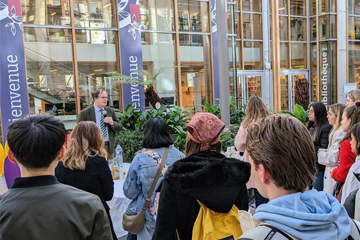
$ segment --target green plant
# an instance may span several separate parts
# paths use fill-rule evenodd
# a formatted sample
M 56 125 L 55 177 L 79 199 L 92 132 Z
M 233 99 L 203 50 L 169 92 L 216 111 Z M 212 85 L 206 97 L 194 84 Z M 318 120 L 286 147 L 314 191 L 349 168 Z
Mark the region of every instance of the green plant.
M 186 132 L 182 132 L 177 134 L 179 135 L 175 138 L 174 143 L 174 147 L 175 147 L 179 150 L 184 153 L 185 151 L 185 147 L 187 134 Z
M 232 133 L 229 133 L 221 134 L 220 139 L 221 144 L 222 148 L 222 151 L 225 152 L 227 151 L 227 147 L 235 146 L 234 145 L 234 144 L 236 133 L 230 132 Z
M 240 124 L 245 115 L 245 108 L 242 106 L 241 105 L 238 109 L 236 106 L 236 98 L 232 96 L 229 97 L 230 117 L 230 123 L 233 124 Z M 215 104 L 212 105 L 208 103 L 205 103 L 203 106 L 205 111 L 211 113 L 215 115 L 219 118 L 221 119 L 221 109 L 219 105 Z M 220 101 L 219 99 L 215 99 L 215 102 L 219 102 Z
M 294 108 L 294 112 L 283 110 L 282 110 L 277 113 L 282 114 L 287 114 L 292 116 L 296 118 L 300 121 L 305 125 L 307 123 L 308 117 L 308 112 L 304 110 L 304 109 L 301 105 L 295 104 Z
M 130 163 L 134 157 L 136 152 L 141 149 L 142 145 L 143 134 L 139 127 L 138 126 L 134 129 L 125 129 L 117 133 L 115 139 L 115 145 L 119 144 L 122 148 L 123 150 L 123 154 L 124 162 L 128 162 Z

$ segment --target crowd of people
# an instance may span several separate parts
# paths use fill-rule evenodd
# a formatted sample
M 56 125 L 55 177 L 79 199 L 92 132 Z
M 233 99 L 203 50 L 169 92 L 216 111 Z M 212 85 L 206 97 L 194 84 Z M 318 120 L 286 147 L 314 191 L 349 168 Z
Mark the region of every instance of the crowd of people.
M 133 158 L 123 186 L 123 192 L 131 201 L 124 216 L 143 216 L 140 231 L 128 231 L 127 240 L 218 239 L 274 239 L 360 239 L 360 147 L 360 90 L 353 90 L 347 94 L 347 104 L 333 104 L 328 108 L 321 102 L 311 103 L 308 113 L 309 119 L 307 126 L 289 115 L 271 113 L 261 98 L 254 96 L 249 99 L 246 110 L 246 115 L 235 138 L 235 146 L 243 155 L 243 160 L 226 157 L 221 153 L 220 135 L 226 125 L 212 113 L 196 113 L 187 125 L 188 131 L 184 154 L 174 147 L 167 124 L 162 119 L 154 118 L 144 123 L 142 146 Z M 106 158 L 111 158 L 114 152 L 114 134 L 122 128 L 120 122 L 111 108 L 106 107 L 107 95 L 103 89 L 97 89 L 93 94 L 94 105 L 82 111 L 68 142 L 64 145 L 67 133 L 62 122 L 52 116 L 32 115 L 13 122 L 8 129 L 7 139 L 9 146 L 8 156 L 11 162 L 18 164 L 22 177 L 16 178 L 11 188 L 0 197 L 0 238 L 21 240 L 26 239 L 94 239 L 113 240 L 117 239 L 106 202 L 112 199 L 114 192 L 114 183 Z

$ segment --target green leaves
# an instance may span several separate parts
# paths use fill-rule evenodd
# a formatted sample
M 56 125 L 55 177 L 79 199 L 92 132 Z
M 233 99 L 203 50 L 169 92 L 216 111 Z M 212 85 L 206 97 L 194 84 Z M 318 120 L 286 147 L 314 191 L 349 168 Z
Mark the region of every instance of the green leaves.
M 282 114 L 287 114 L 292 116 L 296 118 L 300 121 L 305 125 L 307 123 L 308 117 L 308 112 L 304 110 L 304 109 L 301 105 L 295 104 L 294 108 L 294 112 L 293 112 L 282 110 L 277 113 Z
M 242 120 L 245 116 L 245 107 L 243 106 L 238 107 L 240 108 L 236 108 L 236 99 L 238 99 L 230 95 L 229 99 L 230 115 L 230 123 L 233 124 L 240 124 Z M 203 106 L 204 110 L 215 115 L 220 119 L 221 119 L 221 110 L 220 106 L 216 104 L 210 105 L 209 103 L 205 103 Z M 214 100 L 219 102 L 219 99 L 216 99 Z

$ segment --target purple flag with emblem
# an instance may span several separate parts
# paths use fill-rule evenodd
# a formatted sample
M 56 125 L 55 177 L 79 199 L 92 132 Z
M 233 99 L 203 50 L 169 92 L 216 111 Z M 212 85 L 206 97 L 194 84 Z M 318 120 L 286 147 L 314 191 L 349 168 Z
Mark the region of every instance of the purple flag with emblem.
M 5 143 L 6 139 L 8 126 L 14 121 L 21 118 L 29 113 L 28 96 L 27 88 L 26 73 L 24 50 L 23 32 L 21 14 L 21 5 L 20 0 L 0 0 L 0 91 L 1 93 L 0 100 L 2 123 L 3 142 Z M 4 173 L 8 188 L 12 185 L 14 178 L 20 176 L 20 172 L 17 164 L 12 163 L 7 159 L 5 160 Z
M 143 69 L 141 35 L 140 16 L 139 0 L 118 0 L 119 24 L 120 31 L 122 74 L 136 78 L 140 78 L 137 71 Z M 135 111 L 144 110 L 145 108 L 145 103 L 144 88 L 136 84 L 124 84 L 123 89 L 124 103 L 125 109 L 130 103 L 135 107 Z
M 218 55 L 217 36 L 217 27 L 216 8 L 216 2 L 215 0 L 211 0 L 211 4 L 212 24 L 212 28 L 213 48 L 213 52 L 214 72 L 214 84 L 215 98 L 220 98 L 219 80 L 218 61 Z

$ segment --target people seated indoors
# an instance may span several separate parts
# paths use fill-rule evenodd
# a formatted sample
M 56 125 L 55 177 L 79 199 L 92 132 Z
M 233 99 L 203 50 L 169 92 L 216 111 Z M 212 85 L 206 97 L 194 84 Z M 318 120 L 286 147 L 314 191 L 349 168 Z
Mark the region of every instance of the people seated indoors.
M 157 220 L 154 234 L 152 239 L 156 240 L 161 239 L 167 240 L 172 239 L 185 239 L 190 240 L 193 236 L 193 228 L 200 211 L 200 204 L 202 204 L 202 209 L 207 208 L 218 213 L 228 213 L 232 209 L 234 205 L 241 210 L 248 210 L 248 198 L 246 186 L 250 176 L 250 167 L 249 163 L 226 157 L 220 153 L 221 149 L 220 134 L 226 125 L 216 116 L 210 113 L 196 113 L 187 126 L 188 134 L 185 147 L 186 157 L 174 163 L 168 170 L 162 183 Z M 238 216 L 236 213 L 236 218 L 238 221 Z
M 7 139 L 9 147 L 8 157 L 10 161 L 19 166 L 21 173 L 21 177 L 15 179 L 14 183 L 8 191 L 4 193 L 0 202 L 0 233 L 4 240 L 36 240 L 34 239 L 68 240 L 72 239 L 85 240 L 113 239 L 107 214 L 101 201 L 98 196 L 58 182 L 54 175 L 56 167 L 64 154 L 64 144 L 67 133 L 63 123 L 59 120 L 51 116 L 39 115 L 32 115 L 13 122 L 8 129 Z
M 355 105 L 356 102 L 360 102 L 360 90 L 356 89 L 355 90 L 351 90 L 351 91 L 347 93 L 347 97 L 346 101 L 347 99 L 346 105 L 349 106 Z
M 246 221 L 242 221 L 249 213 L 241 210 L 239 214 L 240 221 L 244 234 L 238 239 L 245 240 L 255 240 L 270 239 L 274 240 L 287 239 L 310 239 L 314 240 L 335 239 L 346 239 L 350 234 L 355 239 L 360 239 L 360 235 L 354 223 L 349 217 L 345 209 L 336 198 L 325 192 L 314 189 L 309 190 L 309 186 L 315 181 L 316 165 L 317 160 L 313 141 L 306 127 L 298 120 L 290 115 L 276 114 L 254 123 L 248 130 L 246 148 L 249 154 L 249 159 L 251 166 L 251 175 L 260 194 L 269 199 L 268 203 L 260 205 L 256 210 L 255 214 Z
M 318 160 L 319 164 L 326 166 L 325 169 L 323 184 L 323 191 L 328 192 L 326 193 L 332 194 L 335 186 L 336 182 L 331 176 L 331 171 L 338 166 L 338 162 L 340 143 L 344 138 L 346 133 L 342 129 L 341 124 L 341 120 L 343 112 L 347 105 L 339 103 L 337 103 L 330 106 L 327 117 L 328 121 L 332 126 L 331 131 L 329 135 L 329 144 L 327 149 L 321 148 L 317 151 L 318 156 Z
M 334 194 L 338 199 L 340 196 L 340 192 L 348 174 L 350 167 L 354 164 L 356 157 L 356 153 L 352 152 L 350 143 L 351 139 L 351 130 L 354 125 L 360 121 L 360 104 L 358 101 L 355 105 L 345 108 L 343 114 L 341 123 L 343 131 L 347 133 L 342 141 L 339 152 L 339 165 L 337 168 L 333 169 L 331 173 L 332 177 L 337 183 L 334 190 Z M 340 199 L 341 203 L 344 203 L 345 199 Z

